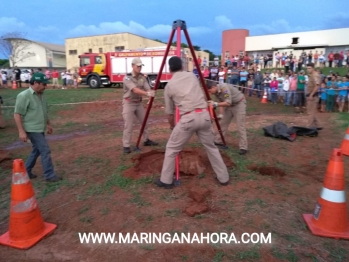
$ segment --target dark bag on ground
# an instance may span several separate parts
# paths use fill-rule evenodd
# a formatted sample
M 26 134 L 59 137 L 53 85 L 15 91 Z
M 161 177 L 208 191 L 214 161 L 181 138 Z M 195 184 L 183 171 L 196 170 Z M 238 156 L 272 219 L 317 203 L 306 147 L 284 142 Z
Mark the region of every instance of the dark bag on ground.
M 316 128 L 310 128 L 294 126 L 292 127 L 287 127 L 287 125 L 282 122 L 277 122 L 272 125 L 265 127 L 263 127 L 264 133 L 265 137 L 266 136 L 288 140 L 292 142 L 296 139 L 297 135 L 302 136 L 310 136 L 314 137 L 318 135 L 318 132 Z

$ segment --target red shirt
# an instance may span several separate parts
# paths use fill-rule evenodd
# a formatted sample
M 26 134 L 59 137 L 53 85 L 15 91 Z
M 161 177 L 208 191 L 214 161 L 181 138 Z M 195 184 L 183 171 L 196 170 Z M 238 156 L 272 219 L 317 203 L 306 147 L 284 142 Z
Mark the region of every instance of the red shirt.
M 202 58 L 198 58 L 197 60 L 199 65 L 201 65 L 202 60 L 200 59 Z
M 58 71 L 53 71 L 52 74 L 52 78 L 58 78 L 59 74 Z
M 329 54 L 328 57 L 329 61 L 332 61 L 334 57 L 334 55 L 333 54 Z
M 275 88 L 277 91 L 278 87 L 278 81 L 277 80 L 273 80 L 270 84 L 271 89 L 272 88 Z

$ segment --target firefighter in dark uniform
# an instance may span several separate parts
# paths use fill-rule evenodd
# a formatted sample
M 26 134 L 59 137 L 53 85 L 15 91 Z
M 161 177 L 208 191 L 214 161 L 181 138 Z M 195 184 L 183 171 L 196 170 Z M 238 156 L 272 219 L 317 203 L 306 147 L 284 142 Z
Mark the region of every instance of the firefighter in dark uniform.
M 145 115 L 145 111 L 142 102 L 142 96 L 155 97 L 155 91 L 151 89 L 145 76 L 140 73 L 143 65 L 139 57 L 132 60 L 132 71 L 131 75 L 125 76 L 123 83 L 123 109 L 122 113 L 125 124 L 124 123 L 123 140 L 123 150 L 125 154 L 131 153 L 130 147 L 132 134 L 133 122 L 134 116 L 136 116 L 139 122 L 142 123 L 144 119 Z M 149 139 L 149 135 L 146 126 L 143 133 L 144 141 L 144 146 L 155 146 L 159 144 Z

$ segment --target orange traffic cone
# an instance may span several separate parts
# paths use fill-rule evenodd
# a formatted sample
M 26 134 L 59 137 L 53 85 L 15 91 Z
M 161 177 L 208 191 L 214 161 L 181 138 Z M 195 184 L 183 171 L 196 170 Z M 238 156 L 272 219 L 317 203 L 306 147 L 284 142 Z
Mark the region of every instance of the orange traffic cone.
M 348 211 L 346 203 L 345 193 L 344 170 L 341 149 L 334 149 L 327 168 L 322 190 L 314 211 L 314 214 L 303 214 L 303 217 L 313 235 L 330 237 L 338 239 L 349 239 L 349 232 Z
M 40 211 L 37 205 L 32 185 L 26 172 L 23 160 L 17 158 L 13 163 L 13 171 L 12 182 L 11 199 L 10 216 L 9 231 L 0 237 L 0 244 L 21 249 L 27 249 L 33 246 L 48 234 L 52 232 L 57 226 L 53 224 L 45 223 L 42 218 Z
M 267 96 L 267 92 L 268 91 L 264 90 L 264 94 L 262 99 L 261 102 L 262 103 L 268 103 Z
M 17 89 L 17 83 L 14 79 L 12 86 L 12 89 Z
M 341 150 L 343 155 L 349 156 L 349 126 L 348 128 L 345 135 L 341 145 Z

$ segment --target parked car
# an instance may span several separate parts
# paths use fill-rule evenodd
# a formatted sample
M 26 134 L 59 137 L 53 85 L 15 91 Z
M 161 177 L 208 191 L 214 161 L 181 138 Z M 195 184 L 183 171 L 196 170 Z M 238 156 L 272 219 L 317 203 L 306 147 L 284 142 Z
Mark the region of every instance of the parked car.
M 22 82 L 26 82 L 29 83 L 30 79 L 30 70 L 26 69 L 21 69 L 21 73 L 20 78 Z

